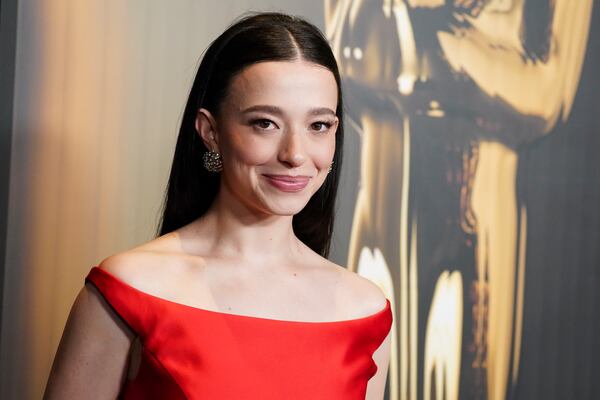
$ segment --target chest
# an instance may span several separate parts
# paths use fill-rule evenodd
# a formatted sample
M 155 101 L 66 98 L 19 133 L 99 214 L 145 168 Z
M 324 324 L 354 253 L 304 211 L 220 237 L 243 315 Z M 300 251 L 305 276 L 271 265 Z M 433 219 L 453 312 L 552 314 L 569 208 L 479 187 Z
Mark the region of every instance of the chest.
M 266 270 L 249 271 L 237 271 L 233 268 L 220 268 L 215 267 L 206 269 L 194 276 L 182 276 L 164 285 L 167 289 L 165 295 L 175 302 L 199 308 L 241 315 L 293 321 L 331 321 L 351 318 L 349 311 L 339 308 L 344 302 L 339 300 L 347 297 L 346 290 L 340 277 L 333 273 L 298 271 L 275 272 Z

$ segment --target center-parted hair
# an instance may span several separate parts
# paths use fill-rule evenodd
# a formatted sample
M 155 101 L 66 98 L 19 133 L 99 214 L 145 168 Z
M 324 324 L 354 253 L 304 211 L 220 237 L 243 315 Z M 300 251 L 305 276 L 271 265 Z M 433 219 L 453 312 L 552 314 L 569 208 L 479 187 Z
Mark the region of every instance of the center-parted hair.
M 157 232 L 157 236 L 171 232 L 195 220 L 205 213 L 215 198 L 219 189 L 220 174 L 209 173 L 203 166 L 202 156 L 207 150 L 195 128 L 195 120 L 199 108 L 205 108 L 218 118 L 221 106 L 234 76 L 252 64 L 269 61 L 291 61 L 300 59 L 326 67 L 333 73 L 338 86 L 338 103 L 335 111 L 339 121 L 336 133 L 336 141 L 333 166 L 324 183 L 299 213 L 293 216 L 293 228 L 296 236 L 312 249 L 324 257 L 328 257 L 334 221 L 334 206 L 342 163 L 343 133 L 343 103 L 340 77 L 336 60 L 326 38 L 318 28 L 303 18 L 276 12 L 253 13 L 242 16 L 231 24 L 206 50 L 197 72 L 187 101 L 178 135 L 172 166 L 163 204 L 162 215 Z

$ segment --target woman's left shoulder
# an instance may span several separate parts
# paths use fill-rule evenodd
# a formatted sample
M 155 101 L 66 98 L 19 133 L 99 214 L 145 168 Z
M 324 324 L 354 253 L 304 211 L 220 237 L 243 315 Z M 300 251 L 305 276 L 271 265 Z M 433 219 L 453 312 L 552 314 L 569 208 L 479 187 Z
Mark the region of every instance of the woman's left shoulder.
M 375 283 L 369 279 L 360 275 L 357 273 L 335 263 L 329 262 L 331 267 L 335 269 L 339 277 L 339 281 L 338 290 L 341 290 L 341 297 L 347 299 L 354 299 L 354 305 L 349 305 L 355 310 L 361 310 L 361 314 L 370 315 L 382 310 L 386 305 L 387 298 L 382 289 Z

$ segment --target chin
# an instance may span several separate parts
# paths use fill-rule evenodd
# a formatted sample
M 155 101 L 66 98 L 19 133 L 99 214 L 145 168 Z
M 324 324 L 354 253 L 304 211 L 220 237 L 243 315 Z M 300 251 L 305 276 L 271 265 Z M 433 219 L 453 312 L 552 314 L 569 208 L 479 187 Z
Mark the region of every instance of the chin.
M 283 216 L 288 216 L 295 215 L 299 213 L 304 209 L 308 202 L 308 199 L 298 199 L 294 200 L 288 199 L 283 199 L 276 202 L 266 202 L 266 208 L 273 214 Z

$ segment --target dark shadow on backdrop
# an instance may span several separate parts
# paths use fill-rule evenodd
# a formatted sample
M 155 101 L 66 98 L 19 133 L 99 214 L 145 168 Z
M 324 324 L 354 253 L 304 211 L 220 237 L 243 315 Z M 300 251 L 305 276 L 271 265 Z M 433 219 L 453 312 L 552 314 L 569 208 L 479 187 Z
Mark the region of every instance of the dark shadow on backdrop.
M 7 230 L 8 207 L 11 150 L 13 115 L 14 83 L 16 41 L 17 11 L 18 0 L 0 0 L 0 61 L 0 107 L 0 331 L 2 330 L 3 300 Z

